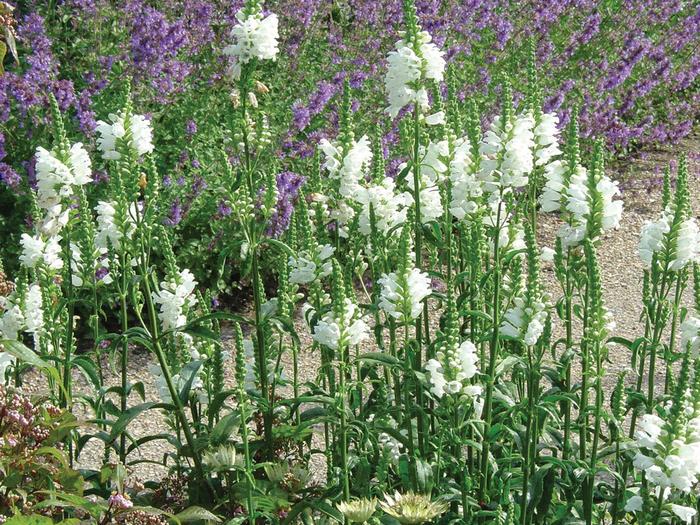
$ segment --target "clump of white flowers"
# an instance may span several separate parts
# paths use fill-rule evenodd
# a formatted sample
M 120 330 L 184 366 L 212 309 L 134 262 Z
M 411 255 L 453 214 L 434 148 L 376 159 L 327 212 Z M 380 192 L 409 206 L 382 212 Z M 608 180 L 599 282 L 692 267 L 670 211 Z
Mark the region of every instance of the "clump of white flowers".
M 668 263 L 668 268 L 673 271 L 680 270 L 692 262 L 697 261 L 700 255 L 700 232 L 695 218 L 691 217 L 682 221 L 675 229 L 675 235 L 669 235 L 674 221 L 673 211 L 666 209 L 657 221 L 647 221 L 642 228 L 639 243 L 638 254 L 648 269 L 652 266 L 654 254 L 666 250 L 674 256 Z
M 697 358 L 700 354 L 700 319 L 692 315 L 688 315 L 683 321 L 680 326 L 681 334 L 681 351 L 683 352 L 690 351 L 690 355 L 693 360 Z
M 91 162 L 86 151 L 81 143 L 76 143 L 71 146 L 67 153 L 66 163 L 59 160 L 55 154 L 39 146 L 36 151 L 37 204 L 42 208 L 47 210 L 60 203 L 63 198 L 73 196 L 75 188 L 86 184 L 92 180 Z
M 557 160 L 549 164 L 545 169 L 545 189 L 539 200 L 543 211 L 561 211 L 565 221 L 557 233 L 564 248 L 572 248 L 580 245 L 588 233 L 597 237 L 599 233 L 618 228 L 623 210 L 623 200 L 616 200 L 620 193 L 617 181 L 612 181 L 604 172 L 602 161 L 602 145 L 598 143 L 593 161 L 594 166 L 589 170 L 579 164 L 575 154 L 567 163 Z M 595 205 L 596 214 L 594 223 L 590 223 L 592 206 Z
M 385 234 L 397 226 L 405 223 L 408 208 L 413 202 L 412 196 L 407 192 L 396 193 L 394 178 L 386 177 L 379 184 L 369 184 L 366 188 L 361 188 L 355 195 L 355 201 L 363 206 L 359 218 L 359 229 L 362 234 L 367 235 L 371 234 L 371 210 L 374 216 L 375 225 L 378 231 Z
M 20 241 L 22 248 L 22 252 L 19 259 L 22 265 L 28 268 L 34 268 L 41 263 L 47 268 L 53 270 L 60 270 L 63 266 L 63 261 L 61 255 L 60 236 L 52 236 L 45 240 L 41 234 L 37 234 L 33 236 L 26 234 L 22 234 Z
M 425 368 L 429 373 L 429 378 L 431 386 L 430 390 L 436 397 L 441 398 L 445 395 L 465 394 L 471 396 L 475 396 L 481 394 L 481 387 L 467 382 L 478 373 L 478 356 L 474 344 L 469 341 L 465 341 L 458 346 L 448 345 L 437 353 L 437 359 L 431 359 L 426 363 Z
M 0 309 L 3 313 L 0 317 L 0 339 L 17 340 L 19 332 L 22 330 L 25 324 L 25 319 L 19 301 L 20 298 L 15 296 L 16 292 L 9 297 L 0 297 Z M 0 373 L 0 383 L 2 380 L 2 376 Z
M 352 140 L 345 146 L 338 142 L 331 142 L 326 139 L 320 140 L 319 147 L 324 155 L 323 167 L 327 170 L 330 177 L 339 181 L 339 192 L 341 196 L 353 199 L 360 188 L 360 182 L 366 175 L 372 159 L 372 151 L 367 136 L 362 136 L 358 141 Z
M 536 119 L 537 123 L 534 129 L 535 155 L 535 166 L 547 166 L 553 158 L 562 153 L 559 147 L 559 128 L 558 130 L 559 119 L 557 113 L 543 113 Z
M 414 10 L 409 9 L 406 14 L 407 31 L 403 34 L 403 38 L 396 42 L 394 51 L 390 52 L 387 58 L 388 66 L 384 81 L 385 89 L 389 102 L 386 111 L 393 120 L 405 106 L 415 103 L 423 112 L 429 110 L 429 99 L 426 87 L 428 81 L 442 82 L 446 64 L 442 51 L 433 43 L 431 35 L 426 31 L 421 31 L 418 25 Z M 439 124 L 444 122 L 444 113 L 438 112 L 439 114 L 429 116 L 426 122 L 430 124 Z
M 369 336 L 369 327 L 365 321 L 360 315 L 358 306 L 349 299 L 347 297 L 343 302 L 342 306 L 326 313 L 318 322 L 314 327 L 312 335 L 314 340 L 320 344 L 334 350 L 336 350 L 343 345 L 348 346 L 354 346 L 366 340 Z
M 500 330 L 502 334 L 513 337 L 522 339 L 525 344 L 529 346 L 535 345 L 544 331 L 544 326 L 547 316 L 544 302 L 540 300 L 534 301 L 528 304 L 524 298 L 516 297 L 514 300 L 514 305 L 505 313 L 502 325 Z
M 310 250 L 302 250 L 296 255 L 290 256 L 288 263 L 290 268 L 289 282 L 296 284 L 309 284 L 319 279 L 330 275 L 332 268 L 331 259 L 335 250 L 335 248 L 327 244 L 325 245 L 319 245 Z
M 230 34 L 235 43 L 224 48 L 223 53 L 233 58 L 231 73 L 234 79 L 240 79 L 242 65 L 246 64 L 255 59 L 275 61 L 279 51 L 279 23 L 277 15 L 273 13 L 264 16 L 261 6 L 255 1 L 249 1 L 244 8 L 240 9 L 235 15 L 238 23 L 233 27 Z
M 389 315 L 397 319 L 416 319 L 422 311 L 422 301 L 431 294 L 430 279 L 428 275 L 417 268 L 411 268 L 406 275 L 398 275 L 394 273 L 386 274 L 378 280 L 382 288 L 379 306 Z
M 314 327 L 312 334 L 313 339 L 320 344 L 333 350 L 343 350 L 347 352 L 347 348 L 360 344 L 369 337 L 369 327 L 360 312 L 358 307 L 346 294 L 341 269 L 334 259 L 333 264 L 333 288 L 331 302 L 332 309 L 324 314 Z
M 449 177 L 452 184 L 452 199 L 449 204 L 451 213 L 457 220 L 463 220 L 473 215 L 479 210 L 483 191 L 483 183 L 477 175 L 471 152 L 471 145 L 468 137 L 462 137 L 455 142 L 453 155 L 449 167 Z
M 177 275 L 161 283 L 160 290 L 152 292 L 153 299 L 159 307 L 159 311 L 158 316 L 165 331 L 173 330 L 184 325 L 187 320 L 186 313 L 187 309 L 193 307 L 196 303 L 196 298 L 193 293 L 197 284 L 192 273 L 188 269 L 184 269 Z
M 669 498 L 674 490 L 686 494 L 690 493 L 699 479 L 700 473 L 700 417 L 695 414 L 683 425 L 681 430 L 674 433 L 669 424 L 655 414 L 646 414 L 640 419 L 638 429 L 635 433 L 635 443 L 639 450 L 633 460 L 634 468 L 643 473 L 645 478 L 656 490 L 657 497 Z M 685 516 L 695 516 L 695 509 L 677 505 L 671 505 L 671 511 L 685 521 Z M 637 496 L 629 499 L 625 510 L 636 511 L 641 509 L 642 502 L 641 497 Z
M 533 150 L 535 146 L 533 129 L 536 122 L 529 112 L 513 117 L 507 114 L 495 117 L 489 129 L 482 140 L 479 150 L 482 155 L 480 177 L 484 182 L 485 190 L 490 193 L 494 193 L 505 190 L 527 186 L 529 173 L 533 170 L 534 164 Z
M 98 134 L 97 145 L 105 160 L 118 160 L 122 157 L 118 149 L 117 140 L 128 140 L 127 147 L 131 148 L 138 156 L 143 156 L 153 151 L 152 132 L 149 120 L 142 115 L 127 113 L 123 111 L 117 114 L 109 114 L 109 122 L 97 121 L 96 131 Z
M 419 317 L 423 309 L 423 302 L 432 292 L 428 274 L 413 266 L 414 255 L 409 246 L 408 229 L 403 229 L 399 245 L 399 252 L 400 262 L 397 271 L 385 274 L 378 281 L 381 288 L 379 307 L 392 317 L 402 322 L 408 322 Z

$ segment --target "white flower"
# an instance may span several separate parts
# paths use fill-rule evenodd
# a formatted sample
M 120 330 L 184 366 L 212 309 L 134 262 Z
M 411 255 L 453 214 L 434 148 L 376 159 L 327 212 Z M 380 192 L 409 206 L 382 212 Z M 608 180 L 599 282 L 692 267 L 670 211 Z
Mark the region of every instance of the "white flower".
M 700 231 L 694 218 L 685 219 L 678 227 L 677 236 L 672 240 L 669 235 L 673 221 L 673 216 L 671 210 L 665 210 L 657 221 L 647 221 L 641 229 L 638 252 L 640 257 L 647 268 L 651 267 L 654 254 L 667 249 L 676 256 L 669 263 L 669 270 L 676 271 L 682 269 L 689 263 L 697 260 L 700 253 Z M 674 246 L 669 246 L 671 240 L 675 241 Z
M 482 157 L 480 177 L 485 183 L 485 188 L 489 193 L 497 192 L 501 188 L 518 188 L 528 185 L 528 175 L 533 169 L 534 165 L 533 150 L 535 146 L 533 130 L 535 123 L 533 117 L 527 112 L 516 117 L 513 122 L 508 122 L 503 126 L 501 117 L 496 117 L 482 140 L 480 147 Z
M 13 303 L 13 301 L 9 298 L 0 297 L 0 310 L 5 310 L 0 318 L 0 339 L 17 340 L 18 334 L 22 329 L 25 323 L 24 316 L 19 305 Z M 2 379 L 1 374 L 0 379 Z
M 563 177 L 568 168 L 562 160 L 555 160 L 547 165 L 544 172 L 545 184 L 543 191 L 539 198 L 542 211 L 547 212 L 557 211 L 561 209 L 563 198 L 566 194 Z M 586 169 L 579 165 L 578 170 L 584 170 Z
M 697 513 L 696 509 L 689 507 L 682 506 L 674 504 L 671 504 L 671 509 L 673 513 L 686 523 L 689 524 L 691 523 L 693 518 Z
M 98 149 L 101 151 L 105 160 L 117 160 L 121 158 L 121 154 L 117 150 L 117 140 L 126 137 L 125 120 L 123 112 L 116 114 L 110 114 L 109 117 L 110 122 L 98 121 L 96 130 L 99 135 L 97 142 Z M 149 121 L 144 116 L 136 114 L 131 114 L 129 118 L 131 139 L 128 145 L 139 157 L 152 152 L 154 148 L 152 141 L 152 132 Z
M 640 235 L 639 245 L 638 249 L 639 255 L 646 267 L 650 267 L 655 253 L 662 249 L 666 235 L 670 230 L 670 220 L 673 220 L 665 211 L 657 221 L 647 221 L 643 226 Z
M 635 433 L 635 438 L 638 446 L 653 449 L 659 441 L 659 439 L 663 432 L 664 421 L 659 417 L 653 414 L 645 414 L 639 419 L 638 428 Z
M 24 317 L 26 325 L 26 331 L 35 335 L 35 338 L 42 333 L 44 328 L 43 305 L 42 291 L 40 286 L 37 284 L 32 284 L 29 288 L 27 292 L 24 304 Z
M 547 316 L 544 303 L 540 301 L 536 301 L 528 305 L 523 298 L 518 297 L 514 299 L 514 305 L 506 312 L 500 329 L 501 333 L 505 335 L 522 339 L 527 346 L 531 346 L 536 344 L 542 334 Z
M 421 314 L 423 307 L 423 300 L 431 294 L 430 277 L 425 273 L 416 268 L 411 268 L 406 275 L 399 276 L 395 273 L 385 274 L 378 281 L 382 288 L 379 306 L 389 315 L 395 318 L 406 321 L 417 318 Z
M 585 235 L 590 211 L 590 199 L 586 169 L 580 168 L 572 175 L 566 192 L 564 209 L 571 215 L 571 224 L 566 224 L 561 227 L 558 233 L 564 248 L 580 245 Z M 603 174 L 596 183 L 596 190 L 599 194 L 602 201 L 603 213 L 601 224 L 603 231 L 618 228 L 623 209 L 623 204 L 621 200 L 613 200 L 619 193 L 618 184 Z
M 680 329 L 681 331 L 681 351 L 684 352 L 690 347 L 691 358 L 693 361 L 697 357 L 700 350 L 700 319 L 694 316 L 690 315 L 681 323 Z
M 373 211 L 377 230 L 385 234 L 398 225 L 402 224 L 406 221 L 407 208 L 413 201 L 411 195 L 405 192 L 399 194 L 395 193 L 395 181 L 387 176 L 380 184 L 373 184 L 359 190 L 355 196 L 355 200 L 363 206 L 359 219 L 359 228 L 361 233 L 368 236 L 371 232 L 370 207 Z
M 474 172 L 473 160 L 471 156 L 471 146 L 468 138 L 464 137 L 456 141 L 454 147 L 454 154 L 449 166 L 449 174 L 452 185 L 452 200 L 450 203 L 450 213 L 459 220 L 475 213 L 479 209 L 479 205 L 483 191 L 483 185 Z
M 554 260 L 555 252 L 556 251 L 551 248 L 547 247 L 543 247 L 541 250 L 540 259 L 541 262 L 551 262 Z
M 425 119 L 425 123 L 430 126 L 437 125 L 444 125 L 446 121 L 445 120 L 445 111 L 439 111 L 435 113 L 426 117 Z
M 152 292 L 153 299 L 159 306 L 159 312 L 158 316 L 165 331 L 172 330 L 182 326 L 186 323 L 187 319 L 185 309 L 196 305 L 196 298 L 193 294 L 195 288 L 197 284 L 192 273 L 187 269 L 180 271 L 176 278 L 161 283 L 161 290 Z
M 335 248 L 327 244 L 325 245 L 316 247 L 310 255 L 307 251 L 303 251 L 297 256 L 292 256 L 289 258 L 290 274 L 289 279 L 290 283 L 303 284 L 308 284 L 319 278 L 327 277 L 331 272 L 332 266 L 330 259 L 335 251 Z
M 68 223 L 70 216 L 69 209 L 64 207 L 60 202 L 47 208 L 46 212 L 39 227 L 40 232 L 49 237 L 57 235 Z
M 343 152 L 342 146 L 324 139 L 320 140 L 319 147 L 324 154 L 324 160 L 323 167 L 328 170 L 330 177 L 340 181 L 340 194 L 345 197 L 354 198 L 356 193 L 361 189 L 359 183 L 364 177 L 372 159 L 372 152 L 369 141 L 365 135 L 358 140 L 352 142 L 349 147 L 347 153 Z
M 8 368 L 14 366 L 15 362 L 15 358 L 7 352 L 0 352 L 0 384 L 4 383 Z
M 680 226 L 676 243 L 675 257 L 670 264 L 670 269 L 676 271 L 685 267 L 690 263 L 698 260 L 700 249 L 700 231 L 694 217 L 683 221 Z
M 473 385 L 469 382 L 478 372 L 478 358 L 474 344 L 469 341 L 465 341 L 457 347 L 442 348 L 437 353 L 437 359 L 431 359 L 426 363 L 425 368 L 428 373 L 431 386 L 430 390 L 436 397 L 441 398 L 445 395 L 463 394 L 475 398 L 481 394 L 481 386 Z
M 422 30 L 418 35 L 417 47 L 419 54 L 403 40 L 396 41 L 395 51 L 391 51 L 387 57 L 388 67 L 384 82 L 389 105 L 386 111 L 392 119 L 396 117 L 401 109 L 409 104 L 416 103 L 423 111 L 428 108 L 428 95 L 422 81 L 429 79 L 442 82 L 446 63 L 443 57 L 444 53 L 432 42 L 432 38 L 428 32 Z M 436 116 L 431 121 L 439 120 Z
M 643 498 L 638 495 L 630 497 L 625 506 L 624 509 L 627 512 L 637 512 L 642 510 L 643 506 Z
M 545 113 L 541 115 L 539 124 L 534 128 L 534 139 L 536 144 L 535 157 L 535 165 L 540 166 L 547 165 L 553 157 L 562 153 L 558 146 L 559 134 L 558 125 L 559 119 L 556 113 Z
M 20 242 L 22 249 L 22 253 L 19 258 L 22 265 L 28 268 L 33 268 L 42 263 L 52 270 L 60 270 L 63 266 L 63 261 L 60 256 L 61 252 L 60 241 L 60 237 L 54 236 L 45 241 L 39 233 L 33 237 L 26 234 L 22 234 Z
M 224 54 L 233 57 L 232 75 L 237 81 L 240 77 L 241 64 L 245 64 L 253 59 L 266 60 L 275 60 L 279 51 L 279 31 L 278 27 L 279 23 L 277 15 L 273 13 L 264 18 L 261 12 L 246 14 L 242 8 L 236 14 L 237 24 L 230 33 L 234 43 L 224 48 Z
M 75 186 L 82 186 L 91 181 L 91 164 L 87 153 L 81 143 L 75 143 L 69 150 L 67 163 L 62 162 L 52 153 L 41 147 L 37 147 L 36 154 L 37 202 L 42 209 L 47 209 L 59 203 L 63 197 L 73 196 Z
M 348 299 L 346 299 L 342 314 L 338 319 L 332 310 L 327 313 L 318 322 L 314 328 L 312 336 L 314 340 L 323 345 L 336 351 L 341 344 L 349 346 L 354 346 L 369 338 L 369 327 L 363 319 L 358 313 L 358 307 Z

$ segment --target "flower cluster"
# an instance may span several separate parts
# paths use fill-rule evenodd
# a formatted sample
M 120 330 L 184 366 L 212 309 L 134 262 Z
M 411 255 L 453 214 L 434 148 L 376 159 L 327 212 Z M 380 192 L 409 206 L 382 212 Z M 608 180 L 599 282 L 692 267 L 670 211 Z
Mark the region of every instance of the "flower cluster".
M 432 359 L 427 362 L 424 368 L 429 372 L 430 390 L 436 397 L 441 398 L 446 395 L 453 395 L 464 394 L 470 397 L 475 397 L 481 394 L 482 388 L 478 385 L 472 384 L 469 380 L 478 374 L 478 358 L 474 344 L 470 341 L 464 341 L 459 346 L 453 345 L 444 345 L 437 354 L 437 359 Z
M 279 51 L 278 42 L 279 36 L 277 15 L 273 13 L 264 16 L 258 5 L 251 8 L 240 9 L 236 14 L 237 25 L 231 31 L 231 36 L 235 42 L 224 49 L 226 55 L 233 57 L 232 72 L 234 79 L 239 79 L 241 74 L 241 67 L 254 59 L 263 60 L 275 60 Z
M 385 91 L 389 100 L 389 105 L 385 111 L 394 119 L 404 107 L 410 104 L 414 104 L 425 112 L 429 107 L 428 92 L 426 88 L 426 81 L 442 82 L 446 64 L 443 57 L 444 53 L 433 43 L 431 35 L 426 31 L 416 31 L 416 35 L 408 35 L 403 39 L 396 42 L 394 51 L 390 52 L 387 59 L 388 67 L 384 81 Z M 444 115 L 431 115 L 429 123 L 435 124 L 444 122 Z
M 193 293 L 198 283 L 189 269 L 181 270 L 178 275 L 173 276 L 168 280 L 161 283 L 160 290 L 152 292 L 154 301 L 159 307 L 159 318 L 165 331 L 174 330 L 184 325 L 187 320 L 187 310 L 196 304 L 196 298 Z
M 363 318 L 360 316 L 358 307 L 351 300 L 346 298 L 342 307 L 340 316 L 335 311 L 330 311 L 323 316 L 314 327 L 312 335 L 314 340 L 320 344 L 336 351 L 341 347 L 345 348 L 357 345 L 366 340 L 369 336 L 369 327 Z
M 121 113 L 109 115 L 109 122 L 98 120 L 96 130 L 98 134 L 97 145 L 105 160 L 119 160 L 121 156 L 119 140 L 127 141 L 124 147 L 130 148 L 137 156 L 143 156 L 153 151 L 152 132 L 149 120 L 142 115 Z

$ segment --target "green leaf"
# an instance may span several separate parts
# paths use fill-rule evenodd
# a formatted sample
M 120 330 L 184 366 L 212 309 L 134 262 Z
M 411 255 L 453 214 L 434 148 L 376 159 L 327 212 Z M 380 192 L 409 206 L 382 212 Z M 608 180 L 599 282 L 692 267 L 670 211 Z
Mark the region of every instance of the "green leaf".
M 179 394 L 181 402 L 186 405 L 189 397 L 190 392 L 198 371 L 202 364 L 202 360 L 193 360 L 180 370 L 180 377 L 186 377 L 187 379 L 185 384 Z
M 152 402 L 147 402 L 130 408 L 123 413 L 113 425 L 110 434 L 112 440 L 116 439 L 121 433 L 125 431 L 129 423 L 140 414 L 145 411 L 157 406 L 159 404 Z
M 50 518 L 39 515 L 21 516 L 18 515 L 11 518 L 4 522 L 7 525 L 53 525 L 54 521 Z
M 389 354 L 380 352 L 371 352 L 362 354 L 356 358 L 356 361 L 372 363 L 378 364 L 390 367 L 401 366 L 402 364 L 400 360 L 393 356 Z
M 239 425 L 239 414 L 236 412 L 231 412 L 225 416 L 216 424 L 209 437 L 209 444 L 212 446 L 218 446 L 223 444 L 228 441 L 229 438 L 233 432 Z
M 191 506 L 173 517 L 174 519 L 181 523 L 191 523 L 199 521 L 207 521 L 216 523 L 220 523 L 221 519 L 209 511 L 201 507 L 195 506 Z

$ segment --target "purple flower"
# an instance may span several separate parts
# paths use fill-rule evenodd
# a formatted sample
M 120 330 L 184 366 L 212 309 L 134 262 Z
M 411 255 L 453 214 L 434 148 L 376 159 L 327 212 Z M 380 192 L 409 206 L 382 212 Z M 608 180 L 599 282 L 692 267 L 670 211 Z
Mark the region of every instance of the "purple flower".
M 4 162 L 0 162 L 0 179 L 4 184 L 10 188 L 15 189 L 19 188 L 21 181 L 21 177 L 11 166 Z
M 267 230 L 267 235 L 274 237 L 279 237 L 288 228 L 296 199 L 300 189 L 306 178 L 290 171 L 286 171 L 277 175 L 276 182 L 278 195 L 277 206 L 270 219 Z

